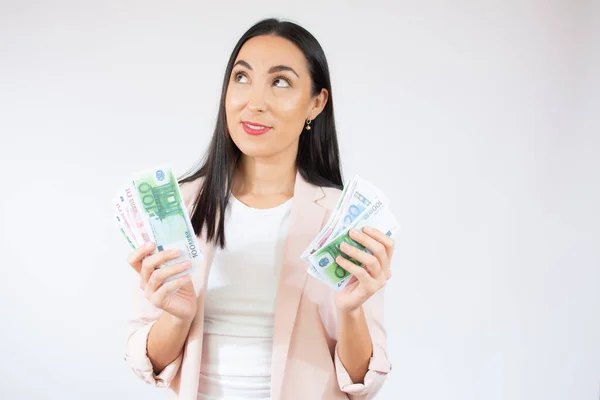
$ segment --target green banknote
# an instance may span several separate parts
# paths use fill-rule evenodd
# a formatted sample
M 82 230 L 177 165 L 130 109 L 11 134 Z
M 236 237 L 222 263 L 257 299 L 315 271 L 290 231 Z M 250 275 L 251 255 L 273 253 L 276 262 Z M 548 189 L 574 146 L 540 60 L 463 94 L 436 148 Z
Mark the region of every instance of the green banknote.
M 340 250 L 340 245 L 344 242 L 361 250 L 369 252 L 363 245 L 353 240 L 349 235 L 350 229 L 362 230 L 363 227 L 368 226 L 379 230 L 392 237 L 399 228 L 396 219 L 386 206 L 386 199 L 382 197 L 380 198 L 375 198 L 363 212 L 355 219 L 353 223 L 309 257 L 308 261 L 318 273 L 323 281 L 335 289 L 340 290 L 344 288 L 352 276 L 336 262 L 336 257 L 341 256 L 353 262 L 359 266 L 363 267 L 364 265 L 358 261 L 348 256 Z
M 188 260 L 192 260 L 192 267 L 188 270 L 168 278 L 171 280 L 188 273 L 198 266 L 202 254 L 185 205 L 180 192 L 178 182 L 171 168 L 157 168 L 138 173 L 133 177 L 133 183 L 139 198 L 139 203 L 142 209 L 142 215 L 150 230 L 156 246 L 155 252 L 176 249 L 180 250 L 180 255 L 177 259 L 167 262 L 165 267 Z

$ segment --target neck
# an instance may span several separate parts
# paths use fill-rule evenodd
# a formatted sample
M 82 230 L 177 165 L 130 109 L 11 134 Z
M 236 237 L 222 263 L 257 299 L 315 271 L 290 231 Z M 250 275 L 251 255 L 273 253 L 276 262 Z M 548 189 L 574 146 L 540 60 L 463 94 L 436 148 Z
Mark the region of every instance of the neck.
M 234 177 L 234 184 L 232 191 L 237 195 L 267 196 L 278 195 L 293 195 L 296 176 L 296 161 L 294 157 L 286 157 L 279 155 L 274 157 L 266 158 L 253 157 L 242 155 Z

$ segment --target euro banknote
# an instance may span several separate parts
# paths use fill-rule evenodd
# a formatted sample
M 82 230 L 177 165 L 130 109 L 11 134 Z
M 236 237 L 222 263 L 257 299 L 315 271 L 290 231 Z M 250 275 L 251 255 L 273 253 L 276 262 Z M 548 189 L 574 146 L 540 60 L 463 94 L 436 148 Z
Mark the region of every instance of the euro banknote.
M 121 200 L 122 196 L 118 194 L 113 201 L 113 207 L 115 212 L 115 216 L 116 220 L 119 225 L 121 230 L 126 236 L 127 240 L 134 249 L 140 246 L 133 232 L 133 228 L 130 222 L 132 223 L 131 218 L 127 216 L 128 211 L 123 201 Z
M 178 182 L 171 168 L 167 167 L 160 167 L 135 173 L 132 178 L 131 182 L 122 189 L 114 202 L 117 221 L 121 230 L 131 247 L 137 248 L 149 241 L 156 243 L 154 253 L 172 249 L 179 249 L 179 258 L 167 262 L 160 267 L 167 267 L 180 262 L 190 260 L 192 264 L 191 268 L 167 279 L 168 281 L 192 272 L 200 263 L 202 255 L 188 212 L 181 195 Z
M 309 263 L 308 273 L 336 290 L 342 290 L 352 277 L 347 271 L 336 262 L 336 258 L 340 255 L 361 267 L 365 266 L 356 260 L 349 257 L 340 250 L 340 245 L 344 242 L 359 249 L 370 253 L 370 251 L 349 236 L 350 229 L 362 230 L 366 226 L 377 229 L 392 237 L 399 231 L 399 225 L 389 206 L 389 201 L 385 195 L 369 182 L 356 175 L 348 184 L 339 201 L 335 211 L 326 225 L 301 256 L 305 260 Z
M 345 187 L 330 218 L 321 231 L 302 254 L 301 258 L 307 260 L 309 256 L 319 249 L 332 238 L 337 236 L 343 230 L 349 226 L 371 203 L 376 198 L 386 199 L 382 192 L 369 182 L 356 174 Z
M 358 176 L 354 176 L 345 186 L 333 212 L 325 225 L 303 253 L 302 252 L 301 259 L 307 260 L 309 256 L 322 246 L 333 233 L 333 231 L 338 223 L 338 221 L 342 214 L 344 206 L 347 202 L 349 196 L 347 196 L 348 191 L 351 192 L 355 185 Z

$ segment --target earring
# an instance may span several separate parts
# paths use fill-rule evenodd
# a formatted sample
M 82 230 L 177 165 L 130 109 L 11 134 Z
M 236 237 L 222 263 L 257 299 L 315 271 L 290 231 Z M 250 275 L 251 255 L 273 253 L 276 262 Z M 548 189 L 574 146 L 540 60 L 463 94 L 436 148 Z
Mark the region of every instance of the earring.
M 310 123 L 311 125 L 312 120 L 309 118 L 306 122 L 307 125 L 306 125 L 305 129 L 307 130 L 311 130 Z

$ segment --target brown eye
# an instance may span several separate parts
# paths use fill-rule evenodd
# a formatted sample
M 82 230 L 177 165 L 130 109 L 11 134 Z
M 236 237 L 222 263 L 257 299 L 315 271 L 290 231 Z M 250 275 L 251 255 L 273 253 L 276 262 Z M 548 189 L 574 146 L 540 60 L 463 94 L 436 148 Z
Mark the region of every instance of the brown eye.
M 285 88 L 289 87 L 291 86 L 290 82 L 286 79 L 281 77 L 277 77 L 273 82 L 276 87 Z
M 244 72 L 238 72 L 234 74 L 234 78 L 236 82 L 241 83 L 247 83 L 247 78 Z

